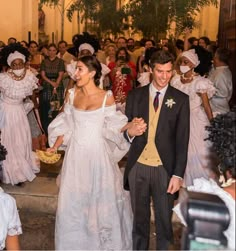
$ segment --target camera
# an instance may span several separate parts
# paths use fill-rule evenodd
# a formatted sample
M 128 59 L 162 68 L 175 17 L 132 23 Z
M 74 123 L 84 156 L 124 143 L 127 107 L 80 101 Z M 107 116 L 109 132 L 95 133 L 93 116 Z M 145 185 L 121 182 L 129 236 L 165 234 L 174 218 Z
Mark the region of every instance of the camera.
M 187 224 L 187 227 L 183 229 L 182 238 L 182 250 L 224 250 L 227 246 L 227 239 L 223 233 L 228 227 L 230 222 L 230 216 L 229 211 L 223 200 L 219 197 L 217 195 L 198 192 L 185 192 L 184 197 L 186 198 L 181 205 L 181 209 L 184 218 Z
M 131 73 L 131 69 L 127 67 L 122 67 L 121 70 L 121 74 L 130 74 Z

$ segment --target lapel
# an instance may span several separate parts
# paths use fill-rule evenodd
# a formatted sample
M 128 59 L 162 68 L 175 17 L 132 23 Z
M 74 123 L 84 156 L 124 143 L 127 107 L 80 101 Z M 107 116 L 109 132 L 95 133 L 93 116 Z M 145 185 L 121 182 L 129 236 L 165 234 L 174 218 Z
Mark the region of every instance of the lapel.
M 144 120 L 147 124 L 148 126 L 149 118 L 149 95 L 150 97 L 149 90 L 150 84 L 143 87 L 142 86 L 143 90 L 140 94 L 140 95 L 138 103 L 138 109 L 139 113 L 138 116 L 143 118 Z M 148 127 L 146 131 L 144 134 L 147 140 L 148 132 Z
M 162 126 L 165 126 L 166 117 L 166 113 L 168 113 L 169 109 L 165 103 L 166 103 L 167 99 L 171 98 L 172 97 L 173 97 L 172 91 L 172 87 L 169 85 L 167 89 L 164 97 L 163 100 L 160 113 L 159 118 L 156 134 L 156 137 L 159 133 L 163 132 L 162 128 L 164 127 Z

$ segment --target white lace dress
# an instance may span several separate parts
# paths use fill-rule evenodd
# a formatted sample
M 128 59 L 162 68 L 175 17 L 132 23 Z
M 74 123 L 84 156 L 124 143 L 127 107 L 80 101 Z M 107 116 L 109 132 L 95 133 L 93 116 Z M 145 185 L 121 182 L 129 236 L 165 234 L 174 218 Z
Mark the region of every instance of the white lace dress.
M 215 92 L 212 82 L 207 79 L 200 76 L 196 76 L 192 82 L 187 84 L 183 84 L 180 80 L 180 76 L 178 75 L 172 79 L 171 84 L 172 86 L 189 95 L 190 105 L 190 133 L 187 164 L 184 179 L 185 186 L 189 186 L 193 184 L 193 179 L 202 177 L 209 178 L 208 167 L 212 157 L 210 148 L 211 144 L 209 140 L 205 141 L 208 136 L 208 132 L 204 128 L 209 125 L 209 121 L 207 117 L 206 113 L 202 105 L 202 100 L 198 93 L 207 93 L 209 100 Z
M 23 80 L 18 81 L 14 80 L 6 73 L 0 73 L 0 90 L 1 94 L 0 99 L 0 119 L 1 141 L 2 145 L 4 145 L 8 153 L 2 164 L 2 170 L 0 173 L 0 178 L 5 183 L 16 184 L 20 182 L 31 181 L 36 177 L 35 173 L 39 172 L 39 166 L 36 164 L 35 155 L 32 151 L 32 139 L 27 115 L 28 103 L 26 108 L 23 101 L 28 96 L 32 95 L 33 90 L 38 88 L 37 85 L 38 79 L 28 70 Z
M 105 97 L 102 107 L 99 109 L 91 111 L 78 110 L 73 105 L 74 88 L 70 92 L 70 100 L 65 106 L 64 112 L 58 115 L 55 119 L 49 126 L 49 142 L 51 146 L 55 141 L 57 136 L 64 135 L 64 145 L 67 145 L 61 175 L 61 180 L 56 220 L 55 241 L 56 250 L 127 250 L 132 248 L 132 214 L 129 196 L 123 189 L 122 175 L 117 164 L 129 149 L 129 145 L 124 138 L 120 130 L 127 122 L 127 118 L 119 112 L 116 112 L 116 105 L 105 107 Z M 109 90 L 106 96 L 112 94 Z
M 7 235 L 12 236 L 22 234 L 22 231 L 21 224 L 19 216 L 16 205 L 15 199 L 9 195 L 5 193 L 4 192 L 0 186 L 0 250 L 3 250 L 5 247 L 5 242 Z

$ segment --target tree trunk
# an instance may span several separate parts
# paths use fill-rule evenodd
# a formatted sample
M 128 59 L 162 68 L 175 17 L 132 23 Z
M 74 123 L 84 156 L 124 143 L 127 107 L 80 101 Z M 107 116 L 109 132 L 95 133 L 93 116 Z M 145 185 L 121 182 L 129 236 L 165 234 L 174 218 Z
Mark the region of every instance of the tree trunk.
M 65 7 L 65 0 L 61 0 L 62 7 L 60 8 L 62 8 L 61 15 L 61 40 L 64 40 L 64 21 Z

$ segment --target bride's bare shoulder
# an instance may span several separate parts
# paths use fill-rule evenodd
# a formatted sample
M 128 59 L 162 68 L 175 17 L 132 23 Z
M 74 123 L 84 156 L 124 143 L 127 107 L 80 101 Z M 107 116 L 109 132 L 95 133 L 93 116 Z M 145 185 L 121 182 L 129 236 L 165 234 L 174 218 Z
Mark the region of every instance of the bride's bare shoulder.
M 106 94 L 107 95 L 106 106 L 110 106 L 114 104 L 115 104 L 115 100 L 112 92 L 111 91 L 107 91 Z

